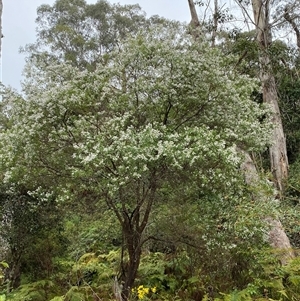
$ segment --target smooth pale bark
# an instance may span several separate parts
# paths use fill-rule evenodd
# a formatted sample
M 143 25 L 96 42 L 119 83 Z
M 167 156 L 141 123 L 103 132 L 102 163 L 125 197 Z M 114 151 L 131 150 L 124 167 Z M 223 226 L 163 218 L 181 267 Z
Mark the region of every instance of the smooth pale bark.
M 189 7 L 191 15 L 191 20 L 190 25 L 192 28 L 192 33 L 191 31 L 192 36 L 196 39 L 199 38 L 201 29 L 201 27 L 198 16 L 196 10 L 195 5 L 193 0 L 188 0 Z
M 194 0 L 188 0 L 189 8 L 190 8 L 191 18 L 191 26 L 192 24 L 195 28 L 200 27 L 200 24 L 196 10 L 195 5 L 193 1 Z
M 262 84 L 264 102 L 270 106 L 272 113 L 272 122 L 274 126 L 272 137 L 272 144 L 269 149 L 270 157 L 271 170 L 274 178 L 274 182 L 280 194 L 284 191 L 284 186 L 288 176 L 288 160 L 286 148 L 286 142 L 281 119 L 281 116 L 278 103 L 278 92 L 277 94 L 275 79 L 272 70 L 270 59 L 268 53 L 268 48 L 272 40 L 270 31 L 268 18 L 269 14 L 269 1 L 256 0 L 252 0 L 252 4 L 257 34 L 257 42 L 260 48 L 260 77 Z
M 275 250 L 276 251 L 282 265 L 286 265 L 289 261 L 295 257 L 295 254 L 291 245 L 289 239 L 286 234 L 282 224 L 280 220 L 268 217 L 267 219 L 266 217 L 266 222 L 270 225 L 271 229 L 270 230 L 268 239 L 270 243 L 270 244 Z
M 116 301 L 123 301 L 122 296 L 122 288 L 118 281 L 117 276 L 116 276 L 114 280 L 113 287 L 113 292 L 115 296 Z
M 215 47 L 217 33 L 218 25 L 218 15 L 219 13 L 218 0 L 214 0 L 214 7 L 213 22 L 214 26 L 213 24 L 212 39 L 212 47 Z
M 286 265 L 290 259 L 294 258 L 295 256 L 289 240 L 279 219 L 277 219 L 270 217 L 266 217 L 265 221 L 270 228 L 268 235 L 268 241 L 271 246 L 275 249 L 277 253 L 282 265 Z M 253 191 L 254 191 L 253 198 L 258 199 L 261 201 L 268 201 L 265 196 L 263 192 L 260 194 L 259 189 L 254 189 L 259 184 L 259 175 L 257 171 L 256 167 L 251 157 L 248 153 L 243 151 L 239 149 L 238 151 L 243 154 L 244 160 L 241 166 L 241 169 L 244 173 L 245 181 L 247 185 L 254 187 Z
M 275 78 L 272 72 L 272 68 L 270 58 L 268 55 L 268 48 L 272 41 L 272 38 L 269 23 L 269 9 L 270 1 L 252 0 L 252 5 L 256 30 L 256 40 L 260 48 L 260 78 L 262 83 L 263 97 L 263 101 L 269 105 L 271 109 L 272 115 L 271 119 L 274 126 L 272 134 L 272 144 L 269 148 L 271 170 L 273 175 L 275 185 L 280 197 L 284 190 L 284 185 L 288 175 L 288 160 L 286 148 L 286 144 L 278 102 L 278 94 L 277 94 Z M 268 240 L 270 244 L 278 253 L 281 263 L 284 265 L 295 256 L 288 237 L 285 232 L 280 220 L 270 217 L 266 217 L 265 221 L 271 227 L 268 236 Z M 254 185 L 259 178 L 256 168 L 250 156 L 245 153 L 245 161 L 242 167 L 245 172 L 245 179 L 248 185 Z M 264 195 L 255 195 L 263 201 L 264 201 Z
M 276 186 L 281 193 L 283 190 L 283 184 L 288 175 L 288 163 L 285 140 L 278 103 L 278 98 L 274 76 L 273 76 L 269 58 L 267 54 L 267 48 L 271 40 L 270 32 L 268 26 L 268 21 L 265 17 L 265 11 L 260 0 L 252 0 L 252 3 L 257 31 L 257 40 L 261 49 L 261 77 L 263 88 L 263 92 L 264 102 L 268 103 L 272 110 L 272 120 L 275 126 L 272 135 L 273 144 L 270 148 L 271 165 L 272 171 L 276 180 Z M 291 259 L 295 257 L 289 239 L 286 234 L 280 220 L 269 217 L 266 217 L 265 221 L 271 227 L 268 236 L 268 241 L 272 247 L 280 252 L 280 259 L 283 266 Z M 246 184 L 250 186 L 256 186 L 259 180 L 259 175 L 250 154 L 242 150 L 238 149 L 244 156 L 244 160 L 241 165 L 241 169 L 244 173 Z M 191 25 L 199 28 L 198 34 L 201 32 L 200 24 L 193 0 L 188 0 L 192 19 Z M 264 194 L 257 192 L 254 197 L 262 201 L 267 201 Z M 192 33 L 195 39 L 200 36 Z
M 268 54 L 268 48 L 272 41 L 271 33 L 269 23 L 269 17 L 270 1 L 252 0 L 252 5 L 257 34 L 256 38 L 260 51 L 260 78 L 262 83 L 263 97 L 263 101 L 270 106 L 272 115 L 271 119 L 274 127 L 272 133 L 272 144 L 269 148 L 271 170 L 273 175 L 275 185 L 280 195 L 284 192 L 284 186 L 288 176 L 288 161 L 285 138 L 278 101 L 278 94 L 277 92 L 275 78 L 273 74 L 270 58 Z M 270 226 L 270 230 L 268 239 L 272 247 L 276 249 L 280 255 L 281 263 L 285 264 L 294 257 L 294 254 L 289 239 L 286 234 L 280 221 L 267 216 L 266 221 Z

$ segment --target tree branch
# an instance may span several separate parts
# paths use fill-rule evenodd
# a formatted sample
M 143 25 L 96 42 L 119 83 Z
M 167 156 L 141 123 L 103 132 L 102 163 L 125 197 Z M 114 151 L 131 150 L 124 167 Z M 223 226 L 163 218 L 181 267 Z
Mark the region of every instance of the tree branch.
M 291 16 L 289 13 L 289 11 L 287 7 L 285 7 L 284 18 L 292 27 L 295 32 L 297 41 L 297 46 L 299 50 L 300 48 L 300 32 L 297 25 L 295 21 Z

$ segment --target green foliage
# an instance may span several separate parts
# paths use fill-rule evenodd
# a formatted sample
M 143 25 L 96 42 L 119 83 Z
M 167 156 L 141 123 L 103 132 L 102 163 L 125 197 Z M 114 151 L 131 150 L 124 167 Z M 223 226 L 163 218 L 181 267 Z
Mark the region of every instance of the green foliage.
M 0 264 L 2 267 L 7 268 L 10 266 L 4 261 L 1 261 Z
M 299 158 L 290 165 L 290 172 L 284 199 L 281 204 L 280 211 L 281 209 L 282 222 L 284 226 L 293 245 L 298 250 L 300 246 L 300 235 L 299 237 L 300 229 L 300 222 L 299 224 L 300 216 L 300 209 L 299 204 L 300 188 L 299 177 L 300 171 Z
M 113 50 L 120 42 L 130 35 L 136 34 L 139 28 L 148 28 L 154 23 L 168 23 L 165 19 L 157 16 L 149 19 L 146 18 L 145 14 L 141 9 L 139 5 L 128 5 L 112 4 L 105 0 L 100 0 L 93 4 L 89 4 L 84 0 L 57 0 L 52 6 L 44 4 L 37 9 L 37 41 L 33 44 L 29 44 L 22 51 L 28 54 L 28 60 L 38 68 L 44 67 L 50 64 L 56 63 L 69 62 L 73 65 L 82 69 L 95 70 L 97 63 L 102 62 L 104 54 Z
M 264 150 L 269 140 L 269 129 L 268 110 L 251 100 L 251 94 L 257 88 L 256 81 L 239 74 L 231 67 L 232 57 L 226 57 L 217 49 L 212 49 L 205 43 L 194 43 L 191 37 L 185 33 L 185 27 L 175 24 L 171 27 L 155 26 L 147 32 L 143 31 L 124 42 L 122 46 L 106 55 L 106 60 L 92 72 L 76 68 L 70 64 L 51 65 L 37 73 L 32 69 L 31 78 L 35 84 L 26 87 L 24 91 L 26 100 L 9 93 L 4 96 L 13 104 L 10 117 L 12 126 L 1 134 L 1 157 L 5 183 L 18 182 L 27 187 L 40 186 L 56 194 L 58 203 L 88 202 L 92 199 L 91 207 L 113 215 L 122 229 L 124 247 L 128 252 L 128 266 L 124 273 L 130 283 L 126 284 L 126 289 L 132 287 L 143 244 L 149 239 L 144 234 L 152 215 L 153 208 L 178 202 L 203 204 L 204 216 L 210 210 L 216 211 L 219 203 L 223 211 L 232 200 L 236 211 L 244 214 L 250 208 L 262 208 L 243 203 L 240 207 L 238 200 L 250 200 L 248 191 L 242 189 L 242 178 L 238 168 L 242 159 L 236 147 L 247 151 Z M 205 238 L 203 227 L 202 236 L 206 250 L 215 252 L 214 256 L 221 250 L 215 247 L 225 245 L 225 235 L 218 233 L 210 239 Z M 89 244 L 92 251 L 98 248 L 94 234 L 100 226 L 96 221 L 93 228 L 85 228 L 86 239 L 79 239 Z M 255 232 L 251 233 L 245 220 L 236 220 L 235 227 L 239 233 L 244 232 L 243 241 L 250 241 Z M 228 225 L 229 211 L 214 215 L 225 229 Z M 67 231 L 76 232 L 76 214 L 69 222 Z M 168 286 L 174 290 L 176 286 L 174 276 L 168 278 Z M 211 234 L 216 225 L 205 225 Z M 254 212 L 247 220 L 255 220 L 258 215 Z M 199 205 L 198 210 L 199 218 L 202 213 Z
M 263 272 L 254 279 L 253 282 L 249 283 L 245 289 L 241 290 L 236 290 L 230 293 L 223 294 L 219 297 L 214 299 L 216 301 L 239 300 L 237 301 L 268 300 L 273 300 L 277 301 L 286 300 L 298 300 L 300 291 L 299 290 L 299 257 L 289 262 L 289 264 L 283 267 L 278 266 L 278 265 L 266 251 L 261 253 L 260 262 L 263 268 Z
M 97 256 L 95 253 L 90 253 L 84 254 L 74 266 L 73 269 L 73 274 L 77 279 L 77 283 L 85 283 L 92 284 L 93 282 L 100 283 L 110 282 L 114 275 L 116 275 L 118 272 L 121 256 L 120 251 L 110 251 L 107 255 L 105 254 L 103 255 L 101 254 Z
M 59 296 L 61 297 L 57 296 L 53 298 L 49 301 L 64 301 L 64 296 Z
M 42 152 L 48 163 L 59 170 L 62 165 L 66 167 L 64 174 L 79 179 L 95 176 L 104 168 L 107 174 L 111 159 L 118 167 L 118 177 L 109 172 L 109 181 L 99 175 L 98 185 L 105 185 L 112 191 L 110 187 L 127 185 L 126 174 L 133 174 L 135 183 L 142 174 L 136 172 L 140 165 L 148 173 L 158 161 L 176 170 L 191 164 L 190 173 L 192 177 L 194 166 L 202 166 L 200 180 L 206 188 L 213 179 L 218 184 L 230 182 L 231 168 L 236 165 L 239 159 L 233 147 L 236 143 L 252 149 L 263 147 L 268 139 L 266 129 L 256 118 L 266 113 L 248 99 L 255 84 L 247 78 L 227 74 L 222 79 L 224 59 L 216 53 L 211 54 L 211 50 L 202 45 L 199 50 L 194 44 L 190 50 L 189 42 L 184 36 L 179 43 L 185 43 L 189 53 L 182 53 L 178 44 L 173 46 L 173 41 L 161 41 L 156 38 L 155 30 L 147 39 L 140 37 L 125 44 L 121 53 L 116 52 L 112 56 L 111 66 L 101 67 L 97 73 L 80 73 L 75 69 L 64 66 L 59 76 L 64 77 L 65 72 L 74 74 L 75 78 L 59 90 L 55 84 L 44 93 L 45 103 L 33 99 L 26 101 L 27 109 L 23 108 L 24 102 L 18 104 L 26 114 L 14 116 L 16 123 L 11 132 L 4 135 L 12 143 L 20 142 L 22 138 L 13 135 L 25 134 L 23 142 L 31 149 L 27 159 L 24 163 L 32 168 L 33 174 L 38 174 L 51 183 L 45 167 L 40 169 L 35 161 Z M 3 156 L 4 162 L 10 170 L 11 180 L 14 176 L 26 178 L 20 171 L 26 167 L 20 162 L 16 165 L 9 167 L 15 154 L 11 153 L 13 157 Z M 136 75 L 145 73 L 145 75 L 123 83 L 123 70 L 125 66 L 129 73 L 132 68 Z M 101 129 L 107 135 L 97 135 L 99 105 L 104 106 Z M 111 87 L 111 80 L 115 80 L 121 85 L 126 85 L 126 94 L 119 88 Z M 19 131 L 19 126 L 24 121 L 31 129 Z M 140 102 L 134 102 L 136 89 L 139 93 Z M 213 173 L 208 165 L 209 160 L 211 165 L 218 164 Z M 168 76 L 171 66 L 174 70 L 172 77 Z M 153 75 L 152 68 L 162 68 Z M 227 169 L 228 178 L 226 179 L 222 170 Z M 185 125 L 181 125 L 183 117 L 187 116 Z M 107 104 L 108 95 L 114 100 Z M 192 87 L 189 83 L 191 78 L 195 83 Z M 210 98 L 213 105 L 206 106 Z M 43 121 L 37 124 L 35 117 Z M 198 57 L 198 51 L 203 52 L 202 56 Z M 34 116 L 24 118 L 27 113 Z M 93 86 L 94 81 L 102 84 Z M 158 65 L 163 59 L 164 65 Z M 217 97 L 217 88 L 221 94 Z M 100 103 L 96 102 L 100 94 Z M 124 113 L 124 107 L 130 109 Z M 67 140 L 69 145 L 63 148 Z M 41 140 L 49 143 L 40 144 Z M 54 155 L 52 148 L 57 149 Z M 203 78 L 203 72 L 208 74 Z M 86 86 L 87 81 L 92 84 Z M 176 133 L 171 132 L 178 128 Z M 68 136 L 71 130 L 72 137 Z M 153 82 L 148 79 L 153 77 Z
M 258 46 L 255 42 L 255 34 L 256 36 L 255 30 L 251 31 L 242 32 L 239 30 L 234 29 L 233 31 L 229 33 L 227 39 L 225 39 L 224 43 L 220 45 L 225 53 L 234 53 L 237 57 L 236 66 L 241 74 L 246 74 L 254 78 L 257 78 L 259 71 L 259 67 Z
M 291 300 L 296 300 L 299 298 L 300 292 L 300 262 L 299 258 L 300 257 L 296 258 L 292 261 L 285 267 L 283 268 L 284 276 L 284 282 L 286 287 L 286 291 L 288 296 Z
M 7 296 L 8 300 L 57 301 L 96 300 L 108 300 L 113 298 L 112 283 L 116 275 L 123 281 L 130 274 L 133 260 L 140 263 L 137 274 L 132 273 L 133 299 L 182 300 L 221 300 L 283 300 L 290 297 L 297 301 L 299 278 L 296 262 L 283 270 L 278 267 L 275 254 L 270 254 L 265 241 L 266 228 L 264 217 L 277 215 L 277 207 L 271 187 L 263 180 L 250 190 L 245 185 L 239 168 L 243 158 L 237 149 L 245 151 L 264 151 L 269 142 L 269 128 L 268 109 L 260 104 L 257 82 L 251 79 L 257 72 L 257 49 L 253 42 L 253 33 L 237 35 L 227 44 L 226 56 L 219 50 L 210 48 L 205 41 L 195 43 L 187 33 L 185 26 L 158 18 L 146 19 L 138 6 L 112 5 L 103 0 L 91 5 L 82 0 L 57 0 L 53 6 L 44 5 L 39 8 L 37 22 L 40 27 L 36 44 L 27 46 L 29 57 L 23 95 L 17 95 L 8 89 L 4 90 L 2 110 L 0 141 L 1 179 L 10 187 L 17 183 L 26 190 L 11 193 L 5 187 L 2 200 L 2 217 L 9 212 L 12 217 L 4 228 L 10 245 L 18 244 L 18 250 L 25 250 L 20 264 L 23 272 L 21 279 L 22 285 Z M 275 42 L 271 50 L 275 62 L 283 53 L 287 59 L 286 46 Z M 242 55 L 246 48 L 246 62 L 233 66 L 237 59 L 227 53 Z M 252 194 L 263 195 L 265 202 L 254 198 Z M 297 90 L 291 87 L 291 94 L 294 98 Z M 298 172 L 293 179 L 298 186 Z M 278 78 L 282 70 L 277 67 Z
M 53 291 L 55 291 L 54 284 L 52 281 L 48 280 L 39 280 L 41 281 L 34 282 L 27 284 L 21 285 L 17 291 L 7 295 L 7 300 L 24 301 L 48 301 L 53 295 Z
M 9 268 L 9 266 L 7 262 L 3 261 L 1 261 L 0 264 L 0 285 L 2 285 L 4 281 L 5 275 L 4 276 L 5 269 Z
M 263 249 L 254 254 L 244 254 L 248 259 L 255 255 L 255 261 L 248 265 L 248 273 L 252 274 L 252 279 L 242 288 L 233 290 L 229 286 L 223 294 L 217 286 L 210 286 L 218 283 L 208 281 L 203 276 L 207 273 L 198 266 L 198 271 L 191 269 L 192 265 L 196 269 L 191 253 L 183 250 L 175 254 L 151 253 L 143 254 L 133 296 L 138 297 L 136 288 L 143 287 L 143 298 L 157 300 L 169 300 L 171 296 L 177 300 L 188 300 L 192 299 L 201 300 L 212 300 L 210 296 L 215 295 L 213 300 L 218 301 L 236 300 L 240 301 L 265 300 L 298 300 L 299 293 L 300 269 L 299 259 L 295 259 L 285 267 L 280 267 L 271 250 Z M 55 277 L 52 281 L 47 280 L 23 285 L 17 290 L 7 296 L 8 300 L 30 300 L 34 301 L 45 300 L 81 300 L 92 300 L 95 296 L 108 300 L 112 298 L 112 280 L 118 269 L 120 257 L 120 251 L 113 251 L 106 254 L 86 253 L 69 268 L 69 272 L 65 271 L 66 280 L 71 287 L 65 286 L 64 290 L 58 290 Z M 61 293 L 61 297 L 54 294 Z M 222 280 L 228 282 L 227 278 Z M 151 291 L 154 287 L 155 292 Z
M 64 234 L 68 239 L 68 250 L 70 255 L 74 260 L 78 260 L 78 254 L 83 254 L 89 252 L 108 252 L 114 248 L 121 247 L 122 241 L 118 222 L 110 210 L 108 210 L 102 206 L 97 206 L 93 209 L 90 201 L 88 204 L 84 203 L 83 206 L 76 206 L 76 212 L 73 211 L 74 209 L 73 205 L 71 210 L 66 208 L 70 213 L 66 215 L 64 230 Z
M 1 222 L 2 226 L 0 230 L 1 239 L 4 245 L 2 257 L 5 258 L 9 265 L 3 279 L 8 291 L 19 286 L 24 278 L 33 282 L 49 277 L 57 267 L 54 262 L 55 257 L 64 253 L 64 248 L 66 241 L 61 233 L 62 227 L 62 222 L 61 215 L 58 214 L 59 210 L 55 201 L 55 197 L 51 194 L 45 193 L 40 190 L 33 192 L 26 191 L 23 187 L 15 185 L 1 185 L 0 204 Z M 26 275 L 21 274 L 26 270 Z

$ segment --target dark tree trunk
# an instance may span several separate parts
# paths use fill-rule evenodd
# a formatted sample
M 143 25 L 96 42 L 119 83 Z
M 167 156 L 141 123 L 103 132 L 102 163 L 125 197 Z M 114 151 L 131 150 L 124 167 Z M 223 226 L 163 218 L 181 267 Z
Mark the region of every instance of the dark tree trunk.
M 130 295 L 131 289 L 133 288 L 140 262 L 140 260 L 142 252 L 141 237 L 141 233 L 139 233 L 130 227 L 129 229 L 124 229 L 125 239 L 126 242 L 129 259 L 128 263 L 126 264 L 125 273 L 124 285 L 122 291 L 122 296 L 123 300 L 128 300 Z
M 112 200 L 108 198 L 107 203 L 114 211 L 121 225 L 124 243 L 123 248 L 127 251 L 128 261 L 124 263 L 124 255 L 122 251 L 121 260 L 121 286 L 116 279 L 114 286 L 114 291 L 117 301 L 128 301 L 136 278 L 142 253 L 143 242 L 147 240 L 143 238 L 145 229 L 148 223 L 150 215 L 156 194 L 158 181 L 156 177 L 155 169 L 149 176 L 149 181 L 148 185 L 142 184 L 141 185 L 137 184 L 136 197 L 136 205 L 131 211 L 126 208 L 127 200 L 120 188 L 120 199 L 122 208 L 118 208 Z
M 11 292 L 11 290 L 16 288 L 19 287 L 21 278 L 21 269 L 20 271 L 21 265 L 21 259 L 23 251 L 17 248 L 12 247 L 10 251 L 11 258 L 10 262 L 9 267 L 6 271 L 6 278 L 5 276 L 7 283 L 7 293 Z

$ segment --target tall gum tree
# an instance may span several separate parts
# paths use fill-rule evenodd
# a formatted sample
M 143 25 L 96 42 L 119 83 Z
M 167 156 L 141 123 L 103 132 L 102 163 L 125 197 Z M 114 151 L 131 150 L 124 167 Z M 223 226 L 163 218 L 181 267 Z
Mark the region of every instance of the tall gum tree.
M 275 81 L 272 71 L 270 59 L 268 55 L 268 47 L 271 41 L 271 35 L 268 22 L 269 6 L 265 9 L 264 5 L 269 5 L 269 1 L 265 1 L 257 0 L 253 0 L 252 3 L 257 34 L 257 41 L 260 47 L 260 59 L 261 67 L 260 78 L 262 85 L 264 102 L 271 108 L 271 119 L 273 127 L 271 138 L 272 145 L 269 148 L 271 163 L 271 168 L 274 175 L 275 182 L 279 193 L 283 193 L 284 185 L 288 175 L 288 162 L 285 139 L 278 102 L 278 98 Z M 272 247 L 278 250 L 281 262 L 285 265 L 294 255 L 289 239 L 285 232 L 282 224 L 278 218 L 268 217 L 265 220 L 270 229 L 268 236 L 268 241 Z M 259 189 L 260 178 L 256 167 L 249 153 L 243 149 L 238 148 L 238 152 L 241 153 L 244 160 L 241 165 L 241 169 L 244 174 L 246 184 L 252 187 L 255 192 Z M 201 27 L 200 23 L 193 0 L 188 0 L 190 10 L 192 19 L 190 25 L 194 29 L 192 33 L 195 39 L 199 38 L 199 34 L 201 31 Z M 252 196 L 263 201 L 267 201 L 266 195 L 257 192 Z M 219 5 L 216 0 L 213 5 Z M 242 1 L 238 3 L 242 6 Z
M 269 149 L 271 169 L 276 187 L 281 194 L 284 190 L 284 186 L 288 176 L 288 160 L 286 146 L 286 142 L 281 117 L 281 115 L 278 103 L 278 94 L 276 88 L 275 78 L 272 71 L 271 61 L 268 52 L 272 39 L 269 22 L 270 10 L 270 1 L 252 0 L 252 5 L 256 30 L 257 31 L 256 40 L 259 46 L 260 52 L 259 59 L 260 57 L 260 77 L 262 85 L 263 101 L 269 105 L 272 111 L 272 122 L 274 126 L 272 136 L 272 143 Z
M 271 61 L 268 53 L 269 47 L 272 41 L 272 37 L 271 28 L 269 23 L 270 11 L 270 1 L 252 0 L 252 5 L 256 31 L 256 40 L 259 46 L 260 72 L 260 78 L 262 86 L 263 97 L 263 101 L 268 104 L 271 109 L 273 129 L 269 150 L 271 170 L 275 184 L 280 194 L 284 192 L 284 187 L 288 177 L 288 161 L 286 143 L 279 106 L 279 102 L 275 79 L 272 69 Z M 279 250 L 283 250 L 283 255 L 281 258 L 282 263 L 285 263 L 294 256 L 289 240 L 280 221 L 270 218 L 267 219 L 271 226 L 269 238 L 272 246 Z

